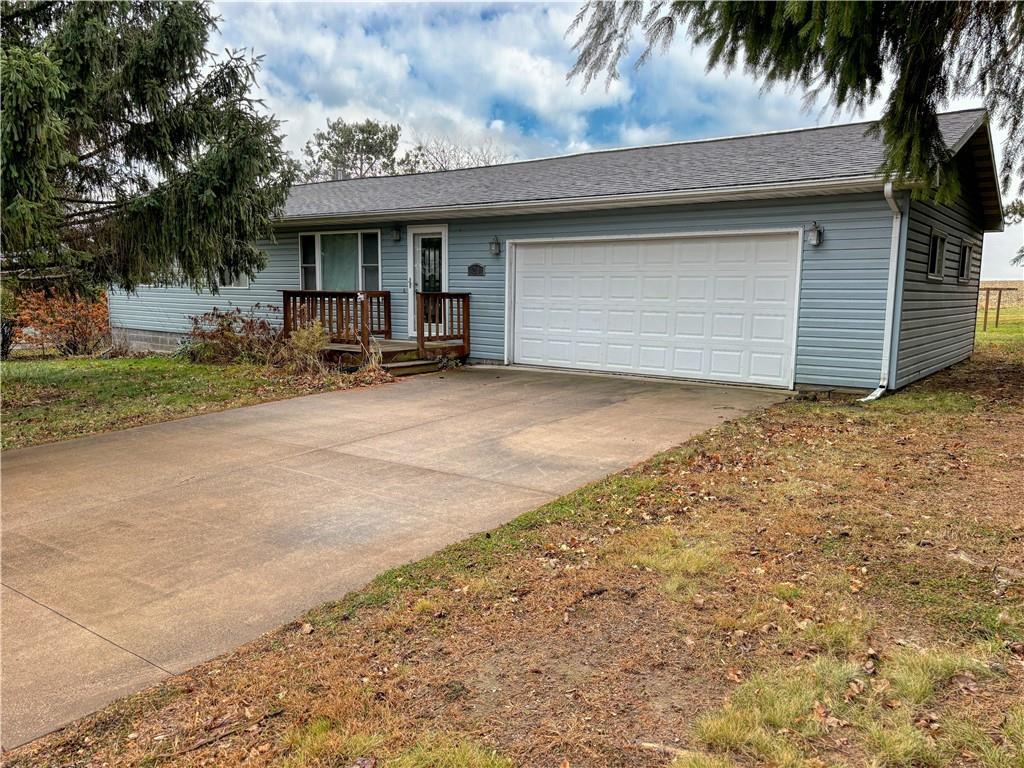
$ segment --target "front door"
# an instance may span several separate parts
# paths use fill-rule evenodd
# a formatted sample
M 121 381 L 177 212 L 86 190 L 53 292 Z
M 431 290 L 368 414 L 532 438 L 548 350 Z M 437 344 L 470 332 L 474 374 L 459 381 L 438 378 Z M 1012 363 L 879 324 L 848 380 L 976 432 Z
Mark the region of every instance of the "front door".
M 410 291 L 409 318 L 409 327 L 410 337 L 416 334 L 416 295 L 421 292 L 432 293 L 445 291 L 447 282 L 446 275 L 447 269 L 443 230 L 422 228 L 417 231 L 410 226 L 411 247 L 412 251 L 410 263 L 411 272 L 409 280 Z

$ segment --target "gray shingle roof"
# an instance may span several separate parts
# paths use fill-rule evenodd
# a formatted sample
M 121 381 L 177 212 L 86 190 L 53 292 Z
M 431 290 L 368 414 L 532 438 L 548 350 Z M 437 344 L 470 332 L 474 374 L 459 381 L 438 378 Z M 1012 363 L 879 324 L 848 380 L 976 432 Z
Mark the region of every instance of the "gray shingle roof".
M 583 199 L 598 196 L 692 191 L 874 176 L 884 156 L 881 141 L 865 133 L 870 124 L 864 122 L 785 132 L 604 151 L 452 171 L 316 183 L 294 186 L 287 202 L 284 218 L 381 213 L 412 213 L 419 209 L 479 206 L 498 203 Z M 941 114 L 940 125 L 948 145 L 953 148 L 984 116 L 983 109 Z

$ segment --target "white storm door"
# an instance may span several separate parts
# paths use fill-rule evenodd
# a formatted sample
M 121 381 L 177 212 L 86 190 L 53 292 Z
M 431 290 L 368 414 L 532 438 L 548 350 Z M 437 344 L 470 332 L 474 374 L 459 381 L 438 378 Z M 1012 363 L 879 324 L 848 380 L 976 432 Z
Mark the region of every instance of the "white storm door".
M 408 266 L 409 312 L 409 334 L 412 338 L 416 333 L 416 297 L 419 292 L 444 292 L 448 290 L 448 258 L 447 225 L 425 226 L 408 226 L 407 233 L 409 244 Z

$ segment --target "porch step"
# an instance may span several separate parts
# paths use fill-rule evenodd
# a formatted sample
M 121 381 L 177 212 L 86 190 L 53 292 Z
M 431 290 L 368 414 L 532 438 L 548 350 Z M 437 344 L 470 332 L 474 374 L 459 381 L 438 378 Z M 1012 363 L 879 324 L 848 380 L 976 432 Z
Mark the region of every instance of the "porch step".
M 436 359 L 416 359 L 398 362 L 390 362 L 384 363 L 383 367 L 396 377 L 435 372 L 440 369 Z

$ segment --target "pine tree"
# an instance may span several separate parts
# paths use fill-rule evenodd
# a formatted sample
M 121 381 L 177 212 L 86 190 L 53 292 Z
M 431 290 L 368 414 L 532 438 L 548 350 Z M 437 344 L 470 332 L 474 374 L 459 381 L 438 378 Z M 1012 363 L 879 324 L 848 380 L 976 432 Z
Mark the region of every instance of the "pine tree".
M 207 2 L 6 2 L 0 9 L 3 39 L 0 43 L 2 171 L 2 254 L 4 275 L 73 287 L 110 285 L 131 289 L 141 283 L 171 282 L 215 289 L 219 282 L 261 269 L 266 259 L 254 241 L 271 236 L 271 221 L 284 204 L 294 170 L 283 149 L 276 119 L 265 115 L 251 95 L 260 59 L 237 50 L 215 58 L 205 49 L 217 22 Z
M 328 119 L 326 128 L 316 131 L 311 139 L 304 146 L 303 153 L 305 160 L 301 172 L 304 181 L 311 182 L 330 180 L 336 178 L 360 178 L 393 175 L 397 172 L 396 155 L 401 130 L 399 126 L 369 119 L 356 123 L 349 123 L 340 118 L 334 120 Z

